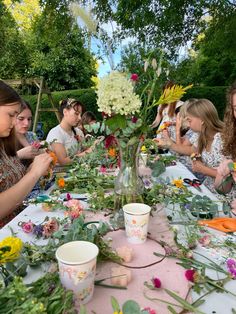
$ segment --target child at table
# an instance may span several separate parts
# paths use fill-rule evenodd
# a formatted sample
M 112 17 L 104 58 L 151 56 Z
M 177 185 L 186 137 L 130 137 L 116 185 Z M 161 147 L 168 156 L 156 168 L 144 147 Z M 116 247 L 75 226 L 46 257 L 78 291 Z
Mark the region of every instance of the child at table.
M 224 159 L 217 169 L 217 175 L 215 181 L 215 186 L 218 191 L 222 193 L 229 193 L 229 198 L 234 199 L 231 204 L 232 209 L 232 213 L 236 215 L 236 171 L 233 171 L 231 176 L 232 180 L 227 184 L 222 182 L 230 175 L 230 170 L 228 166 L 230 162 L 236 161 L 236 144 L 235 146 L 236 140 L 236 83 L 235 81 L 228 91 L 227 96 L 227 106 L 225 112 L 224 118 L 225 126 L 223 130 L 222 136 L 223 142 L 223 152 L 224 156 L 227 156 L 227 159 Z
M 28 102 L 24 101 L 23 102 L 21 108 L 21 110 L 16 119 L 15 129 L 16 133 L 17 143 L 17 156 L 22 160 L 23 164 L 27 166 L 32 162 L 33 158 L 43 152 L 39 150 L 39 145 L 40 145 L 36 134 L 30 131 L 29 130 L 31 126 L 32 118 L 32 110 Z M 36 144 L 38 141 L 38 146 L 36 145 L 31 145 L 35 142 Z
M 157 132 L 157 138 L 161 138 L 161 134 L 163 126 L 168 125 L 168 129 L 170 136 L 172 140 L 175 140 L 176 136 L 175 132 L 176 114 L 176 109 L 182 105 L 184 103 L 181 101 L 177 101 L 175 102 L 161 105 L 158 109 L 155 119 L 151 125 L 152 128 L 158 127 Z M 168 81 L 165 85 L 163 89 L 163 90 L 172 88 L 175 84 L 171 81 Z
M 16 153 L 16 140 L 14 126 L 22 104 L 22 100 L 15 90 L 0 80 L 0 202 L 1 206 L 0 211 L 0 227 L 1 227 L 8 222 L 22 210 L 21 204 L 22 202 L 30 192 L 40 177 L 46 173 L 52 160 L 51 156 L 49 154 L 45 153 L 36 156 L 30 168 L 27 173 L 25 167 L 21 162 Z
M 215 192 L 214 185 L 214 180 L 217 173 L 216 169 L 222 160 L 223 159 L 222 150 L 222 142 L 221 135 L 223 128 L 223 122 L 219 119 L 217 111 L 214 105 L 208 99 L 197 99 L 187 106 L 186 113 L 186 119 L 190 129 L 198 134 L 198 138 L 196 142 L 191 145 L 187 145 L 177 144 L 170 139 L 166 133 L 164 140 L 158 140 L 158 145 L 170 148 L 176 152 L 190 156 L 193 152 L 201 158 L 193 158 L 192 165 L 192 172 L 198 172 L 206 176 L 203 183 L 213 192 Z

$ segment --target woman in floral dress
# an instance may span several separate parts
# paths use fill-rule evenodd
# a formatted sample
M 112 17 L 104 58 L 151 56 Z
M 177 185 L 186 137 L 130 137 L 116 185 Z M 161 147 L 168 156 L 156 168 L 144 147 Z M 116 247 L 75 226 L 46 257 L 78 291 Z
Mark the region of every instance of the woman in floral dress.
M 18 214 L 21 209 L 21 203 L 30 192 L 40 177 L 46 173 L 52 160 L 51 156 L 46 153 L 36 156 L 29 171 L 27 173 L 24 165 L 21 162 L 16 153 L 16 140 L 14 127 L 17 115 L 19 114 L 22 102 L 20 96 L 9 86 L 2 81 L 0 81 L 0 205 L 0 228 Z

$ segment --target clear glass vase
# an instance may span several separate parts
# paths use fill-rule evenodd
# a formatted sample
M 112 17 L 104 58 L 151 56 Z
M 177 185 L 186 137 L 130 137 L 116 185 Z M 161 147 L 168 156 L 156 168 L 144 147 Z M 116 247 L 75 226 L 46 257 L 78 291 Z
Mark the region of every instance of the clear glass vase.
M 143 203 L 143 197 L 144 185 L 142 180 L 139 176 L 138 171 L 138 160 L 140 147 L 141 145 L 138 140 L 133 143 L 127 142 L 129 143 L 118 141 L 119 145 L 120 155 L 120 169 L 118 174 L 115 180 L 114 191 L 115 195 L 115 199 L 114 210 L 119 211 L 125 204 L 132 203 Z

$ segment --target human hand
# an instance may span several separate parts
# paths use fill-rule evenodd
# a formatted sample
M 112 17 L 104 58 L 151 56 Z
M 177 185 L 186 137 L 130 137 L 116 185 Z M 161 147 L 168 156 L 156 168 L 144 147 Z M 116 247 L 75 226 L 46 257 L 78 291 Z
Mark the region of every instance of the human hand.
M 169 139 L 159 138 L 155 138 L 157 139 L 152 139 L 157 143 L 158 147 L 164 148 L 168 148 L 167 149 L 171 147 L 169 146 L 171 146 L 173 142 Z
M 53 159 L 48 153 L 44 153 L 35 157 L 33 162 L 31 166 L 30 172 L 31 172 L 37 176 L 39 178 L 47 173 L 50 167 L 51 163 L 53 160 Z
M 204 165 L 200 160 L 193 160 L 192 163 L 192 171 L 194 172 L 198 172 L 203 173 L 203 169 Z
M 17 154 L 20 159 L 32 159 L 41 153 L 38 148 L 34 147 L 36 146 L 28 145 L 30 146 L 27 146 L 17 151 Z
M 223 177 L 225 177 L 229 175 L 230 174 L 230 170 L 228 166 L 230 162 L 234 162 L 230 159 L 227 159 L 222 162 L 220 164 L 217 169 L 217 174 Z

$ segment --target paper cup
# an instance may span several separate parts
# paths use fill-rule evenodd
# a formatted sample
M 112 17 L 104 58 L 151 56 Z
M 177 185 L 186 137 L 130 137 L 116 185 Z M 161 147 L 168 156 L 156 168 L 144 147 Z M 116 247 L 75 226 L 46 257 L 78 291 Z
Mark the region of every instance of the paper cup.
M 93 296 L 94 286 L 94 280 L 96 268 L 96 259 L 99 251 L 98 247 L 94 244 L 90 242 L 84 241 L 73 241 L 65 244 L 59 247 L 56 251 L 56 257 L 58 261 L 60 278 L 62 285 L 68 290 L 72 290 L 74 294 L 74 299 L 77 305 L 81 304 L 85 304 L 89 302 Z
M 145 204 L 141 203 L 129 203 L 131 204 L 124 205 L 123 208 L 126 234 L 128 239 L 128 242 L 135 244 L 140 244 L 145 242 L 147 237 L 147 234 L 149 218 L 151 207 Z

